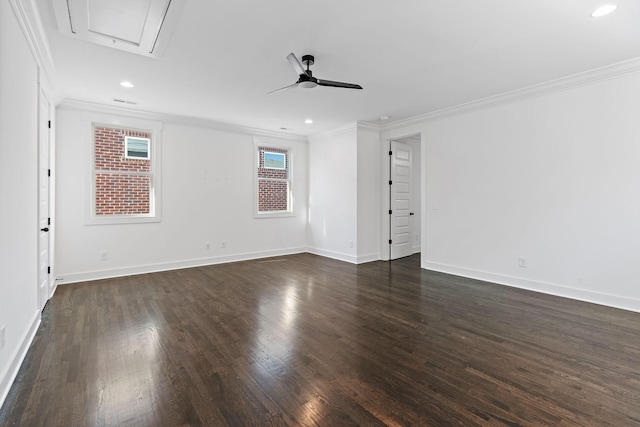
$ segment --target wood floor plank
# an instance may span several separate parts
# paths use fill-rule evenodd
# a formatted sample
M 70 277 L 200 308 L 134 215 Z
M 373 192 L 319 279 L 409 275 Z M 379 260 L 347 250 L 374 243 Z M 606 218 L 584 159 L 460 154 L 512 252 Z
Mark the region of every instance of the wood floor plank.
M 352 265 L 306 253 L 279 258 L 217 265 L 61 286 L 44 310 L 42 323 L 0 414 L 0 426 L 491 426 L 640 426 L 640 314 L 419 269 L 419 255 L 393 261 Z

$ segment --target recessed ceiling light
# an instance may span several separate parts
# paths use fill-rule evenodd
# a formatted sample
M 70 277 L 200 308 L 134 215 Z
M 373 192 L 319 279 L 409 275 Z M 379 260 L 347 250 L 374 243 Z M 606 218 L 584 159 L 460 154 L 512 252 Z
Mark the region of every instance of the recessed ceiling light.
M 380 119 L 381 121 L 385 121 L 390 119 L 390 116 L 381 116 Z
M 307 124 L 312 124 L 313 122 L 314 121 L 310 119 L 306 119 L 305 122 Z
M 606 15 L 614 11 L 617 7 L 617 5 L 613 4 L 607 4 L 602 6 L 601 6 L 594 10 L 591 14 L 592 17 L 601 17 Z
M 134 86 L 131 82 L 127 81 L 124 81 L 120 82 L 120 85 L 126 88 L 133 88 Z

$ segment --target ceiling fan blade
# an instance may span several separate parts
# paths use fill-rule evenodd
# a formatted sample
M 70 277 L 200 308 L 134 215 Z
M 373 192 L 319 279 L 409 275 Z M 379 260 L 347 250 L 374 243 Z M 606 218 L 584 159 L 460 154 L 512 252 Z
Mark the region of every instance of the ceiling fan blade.
M 298 59 L 293 53 L 290 53 L 287 57 L 288 60 L 298 75 L 306 75 L 307 73 L 302 64 Z
M 338 88 L 360 89 L 364 89 L 360 86 L 361 85 L 348 83 L 340 82 L 325 80 L 317 79 L 317 83 L 319 86 L 340 87 Z
M 270 94 L 279 92 L 287 90 L 292 89 L 298 86 L 298 83 L 294 83 L 294 84 L 277 89 L 269 92 L 266 94 Z

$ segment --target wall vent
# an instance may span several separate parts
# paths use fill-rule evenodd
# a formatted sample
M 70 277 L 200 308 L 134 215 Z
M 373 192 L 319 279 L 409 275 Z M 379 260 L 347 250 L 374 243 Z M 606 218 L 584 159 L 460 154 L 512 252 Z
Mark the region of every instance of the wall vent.
M 124 104 L 137 105 L 138 103 L 139 102 L 125 100 L 117 98 L 112 98 L 112 101 L 115 102 Z

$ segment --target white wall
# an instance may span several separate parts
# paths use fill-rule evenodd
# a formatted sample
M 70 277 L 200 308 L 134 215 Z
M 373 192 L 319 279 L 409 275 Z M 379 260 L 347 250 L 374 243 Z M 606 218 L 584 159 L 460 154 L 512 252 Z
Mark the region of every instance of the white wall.
M 350 262 L 357 262 L 358 247 L 357 216 L 357 154 L 358 144 L 357 127 L 351 126 L 334 133 L 316 136 L 309 138 L 309 213 L 308 244 L 310 252 Z
M 640 220 L 640 170 L 638 166 L 640 158 L 640 74 L 636 73 L 567 89 L 553 93 L 411 125 L 406 129 L 395 129 L 384 134 L 423 132 L 423 166 L 426 172 L 424 194 L 427 210 L 423 223 L 423 267 L 595 302 L 640 311 L 640 289 L 637 285 L 640 271 Z M 518 266 L 518 257 L 526 258 L 526 269 Z
M 38 232 L 37 209 L 37 163 L 38 67 L 9 2 L 3 0 L 0 4 L 0 270 L 2 274 L 0 281 L 0 328 L 5 327 L 5 345 L 0 351 L 0 406 L 4 400 L 41 317 L 37 304 L 37 244 Z
M 382 172 L 380 168 L 381 159 L 379 130 L 358 124 L 357 129 L 357 263 L 366 262 L 380 259 L 381 198 L 381 180 Z
M 362 263 L 380 259 L 381 197 L 381 160 L 379 127 L 357 123 L 328 133 L 311 136 L 309 140 L 309 195 L 310 221 L 308 231 L 309 252 L 354 263 Z
M 57 110 L 57 274 L 63 283 L 144 272 L 301 252 L 306 251 L 307 195 L 307 144 L 302 140 L 288 140 L 265 137 L 268 142 L 293 148 L 295 217 L 254 219 L 254 140 L 253 135 L 185 124 L 164 123 L 162 133 L 162 221 L 157 223 L 110 225 L 86 225 L 85 212 L 89 202 L 89 179 L 91 132 L 91 122 L 126 123 L 132 118 L 110 114 L 76 110 L 63 106 Z M 107 251 L 108 261 L 100 261 L 100 253 Z M 205 250 L 205 242 L 211 243 L 211 249 Z M 226 241 L 226 248 L 221 247 L 221 241 Z

